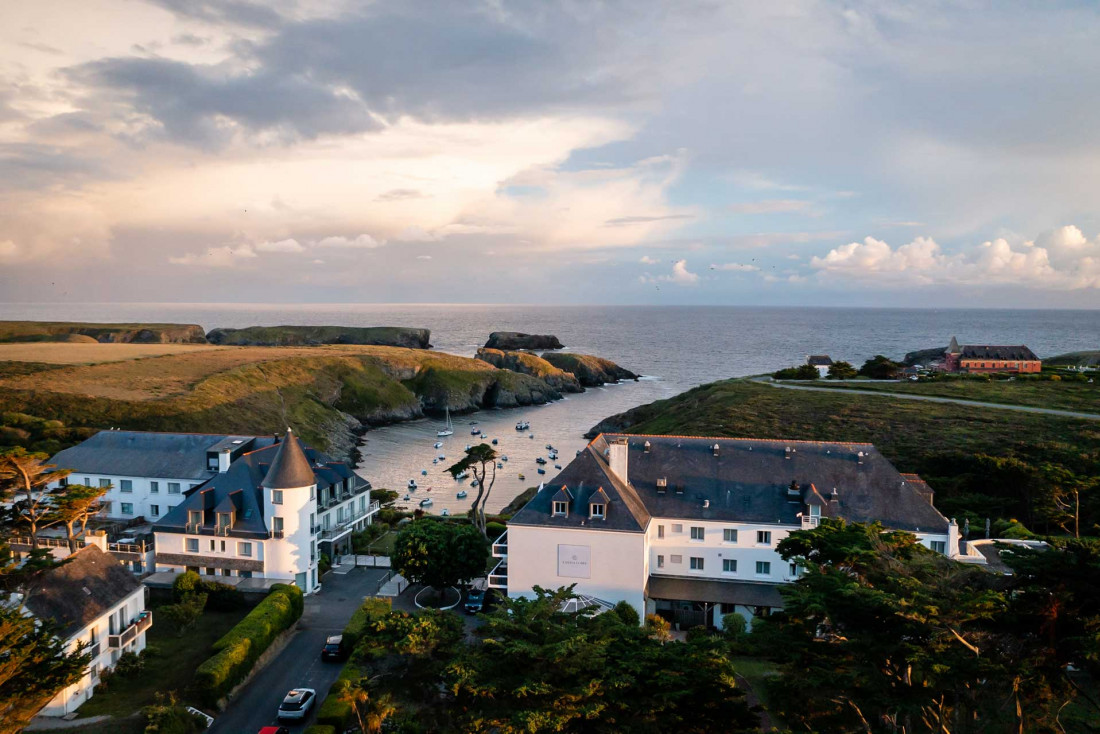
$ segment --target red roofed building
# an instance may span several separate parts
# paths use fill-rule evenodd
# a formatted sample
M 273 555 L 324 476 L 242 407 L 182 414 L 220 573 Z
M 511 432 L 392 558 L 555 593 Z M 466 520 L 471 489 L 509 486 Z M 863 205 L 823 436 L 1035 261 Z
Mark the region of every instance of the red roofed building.
M 959 345 L 956 338 L 952 337 L 950 344 L 944 354 L 946 370 L 950 372 L 977 373 L 1039 373 L 1041 369 L 1041 360 L 1026 346 Z

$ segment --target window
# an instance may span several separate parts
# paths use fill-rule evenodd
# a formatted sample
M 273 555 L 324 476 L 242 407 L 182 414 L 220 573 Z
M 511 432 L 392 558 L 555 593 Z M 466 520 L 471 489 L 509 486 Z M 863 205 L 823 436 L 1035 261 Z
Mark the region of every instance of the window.
M 218 521 L 218 526 L 221 528 L 228 528 L 232 526 L 232 513 L 218 513 L 217 519 Z
M 771 531 L 757 531 L 757 544 L 771 545 L 772 537 Z
M 160 510 L 159 505 L 153 504 L 150 507 L 150 513 L 152 517 L 156 517 L 160 515 Z
M 665 559 L 663 555 L 658 555 L 657 558 L 657 568 L 663 568 L 664 566 Z
M 213 553 L 216 549 L 216 541 L 210 538 L 209 543 L 209 551 Z
M 222 540 L 221 542 L 220 540 L 220 548 L 221 552 L 225 552 L 226 548 L 226 541 Z
M 271 500 L 272 504 L 280 505 L 283 504 L 283 490 L 272 490 L 271 495 Z
M 692 526 L 690 529 L 690 534 L 691 540 L 704 541 L 705 531 L 704 527 L 698 526 Z
M 603 519 L 605 506 L 601 503 L 594 503 L 590 505 L 591 513 L 591 517 L 594 518 Z
M 239 571 L 238 573 L 239 577 L 244 578 L 252 578 L 252 572 L 250 571 Z
M 84 486 L 92 486 L 92 482 L 90 477 L 84 477 Z
M 192 510 L 188 512 L 188 523 L 192 525 L 199 525 L 202 523 L 203 515 L 202 511 L 198 510 Z
M 567 514 L 567 503 L 563 501 L 553 501 L 553 514 L 556 516 L 563 516 Z
M 682 524 L 674 524 L 670 527 L 673 533 L 683 533 L 683 528 Z
M 177 494 L 177 495 L 181 493 L 181 487 L 180 483 L 174 482 L 168 482 L 167 485 L 168 490 L 168 494 Z
M 690 557 L 689 561 L 690 563 L 690 570 L 696 570 L 700 571 L 704 570 L 704 559 L 701 557 Z
M 314 500 L 316 496 L 316 486 L 314 485 L 310 487 L 310 500 Z
M 124 493 L 132 493 L 133 489 L 132 480 L 126 479 L 121 479 L 120 482 L 120 491 Z
M 671 555 L 670 559 L 672 564 L 682 564 L 682 555 Z
M 252 557 L 252 542 L 237 542 L 237 555 L 245 557 Z
M 128 515 L 133 515 L 133 503 L 128 503 L 124 502 L 120 504 L 120 508 L 121 514 Z
M 789 564 L 789 570 L 788 575 L 791 577 L 796 577 L 798 574 L 798 564 L 793 562 Z
M 185 540 L 186 546 L 186 551 L 188 552 L 195 553 L 199 552 L 199 542 L 197 538 L 189 538 Z
M 771 566 L 770 562 L 761 561 L 757 561 L 755 565 L 757 575 L 770 575 L 771 571 L 770 566 Z
M 272 517 L 272 530 L 278 532 L 283 532 L 283 518 L 279 517 Z
M 316 542 L 311 540 L 310 547 L 310 559 L 311 563 L 316 562 Z
M 207 567 L 205 570 L 205 575 L 212 576 L 216 575 L 216 569 L 213 567 Z
M 664 525 L 657 525 L 657 535 L 658 539 L 663 539 L 665 536 L 665 530 Z
M 723 541 L 729 543 L 738 543 L 738 529 L 726 528 L 723 531 Z
M 938 553 L 946 554 L 946 545 L 945 541 L 931 541 L 930 544 L 931 550 Z
M 723 559 L 723 573 L 736 573 L 737 569 L 737 561 L 734 559 Z
M 110 479 L 98 479 L 98 484 L 100 488 L 109 488 L 111 485 Z
M 154 494 L 159 493 L 159 482 L 155 481 L 150 481 L 150 492 Z

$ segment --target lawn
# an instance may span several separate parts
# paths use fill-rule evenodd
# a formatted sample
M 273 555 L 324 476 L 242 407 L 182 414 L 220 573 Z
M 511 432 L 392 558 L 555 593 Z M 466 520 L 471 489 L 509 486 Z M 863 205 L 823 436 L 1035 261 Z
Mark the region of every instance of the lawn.
M 377 555 L 388 556 L 392 555 L 397 535 L 396 531 L 389 531 L 385 534 L 369 544 L 369 555 Z
M 206 611 L 192 628 L 182 636 L 176 636 L 175 630 L 155 620 L 147 635 L 147 649 L 151 649 L 143 673 L 131 678 L 114 677 L 110 680 L 108 692 L 96 694 L 78 710 L 79 718 L 106 715 L 126 717 L 155 702 L 156 693 L 176 692 L 181 702 L 198 705 L 186 696 L 194 671 L 210 654 L 211 646 L 248 613 L 248 608 L 229 612 Z
M 812 383 L 815 387 L 855 389 L 879 392 L 891 392 L 952 398 L 985 402 L 1057 409 L 1100 414 L 1100 383 L 1037 381 L 995 381 L 953 380 L 948 379 L 923 382 L 908 382 L 884 383 L 880 382 L 819 380 Z

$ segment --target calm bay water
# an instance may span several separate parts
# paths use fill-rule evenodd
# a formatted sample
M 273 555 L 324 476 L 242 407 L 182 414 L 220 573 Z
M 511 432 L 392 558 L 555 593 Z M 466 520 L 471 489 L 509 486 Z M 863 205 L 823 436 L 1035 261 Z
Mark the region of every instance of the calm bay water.
M 570 350 L 603 356 L 647 377 L 641 381 L 597 389 L 542 407 L 487 412 L 455 418 L 455 432 L 438 451 L 434 447 L 439 421 L 424 420 L 368 432 L 360 472 L 376 486 L 403 490 L 411 478 L 421 487 L 411 495 L 412 503 L 427 495 L 433 499 L 432 511 L 462 512 L 470 502 L 454 497 L 461 485 L 442 473 L 443 462 L 431 464 L 442 453 L 448 466 L 471 441 L 469 420 L 476 420 L 487 436 L 498 438 L 500 452 L 510 457 L 499 473 L 488 508 L 495 512 L 526 487 L 555 474 L 551 462 L 544 477 L 536 474 L 535 456 L 546 456 L 546 443 L 558 447 L 563 466 L 586 443 L 582 434 L 603 417 L 715 380 L 765 372 L 802 362 L 808 353 L 822 353 L 857 364 L 879 352 L 896 358 L 908 351 L 945 345 L 953 334 L 963 343 L 1026 344 L 1042 357 L 1083 349 L 1100 349 L 1100 312 L 1038 310 L 868 309 L 715 307 L 513 306 L 370 304 L 0 304 L 0 319 L 201 323 L 205 328 L 287 324 L 394 325 L 430 328 L 435 349 L 471 357 L 494 329 L 556 334 Z M 519 419 L 530 420 L 533 439 L 513 429 Z

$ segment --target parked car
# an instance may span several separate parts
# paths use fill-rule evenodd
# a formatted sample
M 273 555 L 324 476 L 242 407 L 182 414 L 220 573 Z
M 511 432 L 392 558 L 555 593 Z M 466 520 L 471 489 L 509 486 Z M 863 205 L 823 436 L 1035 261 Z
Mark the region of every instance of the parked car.
M 471 589 L 468 593 L 464 608 L 467 614 L 477 614 L 483 610 L 485 602 L 485 590 L 481 589 Z
M 316 690 L 306 688 L 297 688 L 289 691 L 279 707 L 277 716 L 280 720 L 284 719 L 303 720 L 316 702 Z
M 324 646 L 322 649 L 321 656 L 323 660 L 330 660 L 341 661 L 347 658 L 347 650 L 344 644 L 342 635 L 335 635 L 327 638 Z
M 258 734 L 289 734 L 289 730 L 285 727 L 266 726 L 268 727 L 263 727 L 259 730 Z

